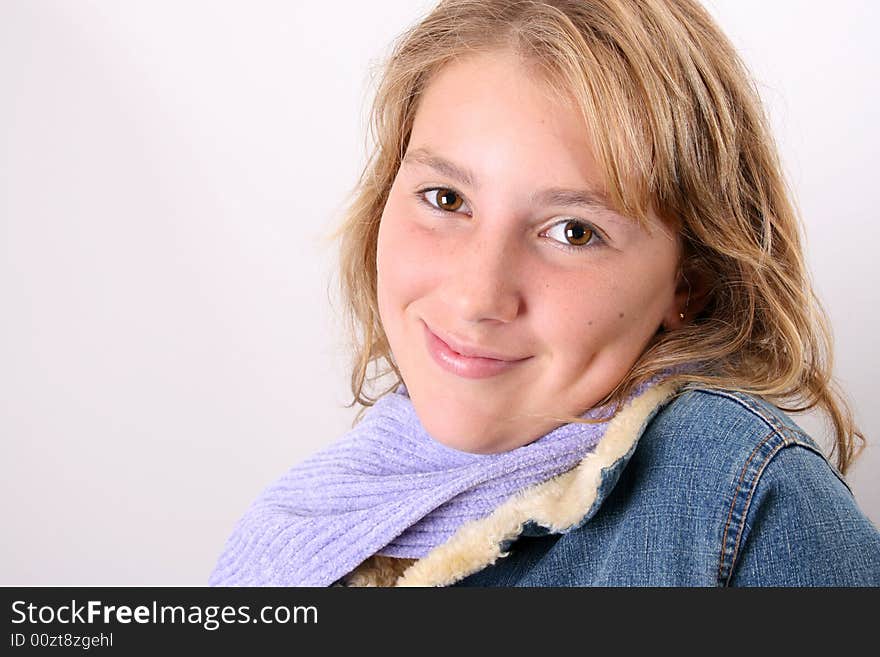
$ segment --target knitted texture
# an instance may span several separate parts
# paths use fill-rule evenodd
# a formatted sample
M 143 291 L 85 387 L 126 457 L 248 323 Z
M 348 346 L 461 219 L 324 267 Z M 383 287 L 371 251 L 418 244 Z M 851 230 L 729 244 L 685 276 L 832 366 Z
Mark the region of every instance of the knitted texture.
M 473 454 L 450 448 L 433 439 L 422 426 L 403 384 L 396 391 L 381 398 L 365 414 L 360 423 L 334 443 L 295 466 L 258 496 L 235 526 L 209 579 L 210 586 L 329 586 L 374 554 L 419 559 L 446 540 L 463 524 L 486 516 L 512 495 L 573 468 L 595 448 L 609 424 L 564 424 L 529 444 L 498 454 Z M 583 418 L 605 417 L 611 406 L 586 411 Z M 636 389 L 626 403 L 659 381 L 660 376 Z

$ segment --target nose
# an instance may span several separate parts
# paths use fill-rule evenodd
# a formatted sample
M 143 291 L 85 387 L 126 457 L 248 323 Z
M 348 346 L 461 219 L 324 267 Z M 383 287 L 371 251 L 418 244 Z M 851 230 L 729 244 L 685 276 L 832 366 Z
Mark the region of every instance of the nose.
M 520 283 L 523 264 L 519 251 L 511 241 L 495 235 L 484 225 L 479 229 L 463 236 L 453 255 L 447 280 L 447 301 L 455 315 L 463 321 L 475 323 L 483 321 L 510 322 L 518 316 L 523 307 L 523 296 Z

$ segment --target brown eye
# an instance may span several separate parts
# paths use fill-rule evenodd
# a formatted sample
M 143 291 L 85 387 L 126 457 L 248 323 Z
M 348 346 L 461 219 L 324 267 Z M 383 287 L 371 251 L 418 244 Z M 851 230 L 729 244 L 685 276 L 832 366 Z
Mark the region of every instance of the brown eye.
M 443 210 L 452 212 L 457 211 L 463 202 L 460 196 L 454 191 L 446 189 L 437 189 L 436 192 L 437 204 Z
M 564 232 L 566 238 L 573 246 L 583 246 L 590 242 L 593 232 L 590 228 L 576 221 L 570 221 L 565 224 Z

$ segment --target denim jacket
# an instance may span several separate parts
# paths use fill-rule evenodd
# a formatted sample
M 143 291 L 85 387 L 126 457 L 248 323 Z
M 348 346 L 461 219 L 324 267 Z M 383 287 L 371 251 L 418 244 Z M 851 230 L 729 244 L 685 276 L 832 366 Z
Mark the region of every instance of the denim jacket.
M 742 393 L 663 384 L 648 390 L 612 420 L 600 444 L 572 470 L 521 493 L 497 507 L 489 516 L 462 526 L 450 539 L 419 560 L 373 556 L 338 583 L 354 586 L 880 586 L 880 532 L 860 510 L 846 481 L 810 436 L 777 407 L 760 398 Z

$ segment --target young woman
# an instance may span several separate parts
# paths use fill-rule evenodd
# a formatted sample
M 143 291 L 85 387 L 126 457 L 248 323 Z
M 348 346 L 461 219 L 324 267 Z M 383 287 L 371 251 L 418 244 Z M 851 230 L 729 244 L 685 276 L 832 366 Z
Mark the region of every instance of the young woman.
M 758 97 L 738 56 L 704 9 L 693 0 L 447 0 L 401 38 L 387 64 L 373 108 L 374 148 L 341 231 L 341 278 L 357 349 L 351 391 L 363 408 L 353 430 L 267 487 L 239 521 L 210 578 L 211 585 L 746 586 L 880 585 L 880 534 L 858 507 L 844 477 L 864 440 L 831 376 L 831 333 L 808 279 L 797 219 Z M 824 409 L 834 426 L 836 465 L 784 411 Z M 373 397 L 367 389 L 370 364 L 394 383 Z

